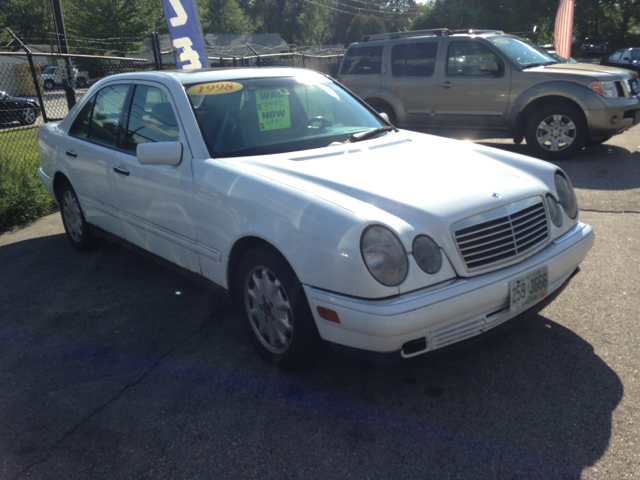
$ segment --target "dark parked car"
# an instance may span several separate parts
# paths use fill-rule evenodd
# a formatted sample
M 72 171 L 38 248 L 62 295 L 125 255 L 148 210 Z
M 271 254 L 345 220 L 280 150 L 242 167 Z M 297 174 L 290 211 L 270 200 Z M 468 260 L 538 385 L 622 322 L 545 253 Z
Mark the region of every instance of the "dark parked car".
M 37 101 L 29 98 L 25 98 L 13 97 L 7 94 L 3 91 L 0 91 L 0 123 L 8 123 L 16 121 L 23 125 L 29 125 L 34 124 L 37 118 L 40 114 L 40 107 Z
M 640 48 L 627 48 L 618 50 L 607 58 L 601 59 L 601 64 L 615 67 L 628 69 L 640 73 Z

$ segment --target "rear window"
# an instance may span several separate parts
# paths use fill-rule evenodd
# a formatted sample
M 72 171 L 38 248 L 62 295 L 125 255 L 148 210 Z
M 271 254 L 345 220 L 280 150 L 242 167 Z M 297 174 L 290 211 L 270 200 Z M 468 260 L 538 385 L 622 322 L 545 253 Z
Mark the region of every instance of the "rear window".
M 348 49 L 342 64 L 341 75 L 352 75 L 381 74 L 381 62 L 383 46 L 363 46 L 361 47 L 355 47 Z
M 407 43 L 394 46 L 392 50 L 392 71 L 394 76 L 431 76 L 434 72 L 437 49 L 437 43 L 433 42 L 422 42 L 420 43 Z

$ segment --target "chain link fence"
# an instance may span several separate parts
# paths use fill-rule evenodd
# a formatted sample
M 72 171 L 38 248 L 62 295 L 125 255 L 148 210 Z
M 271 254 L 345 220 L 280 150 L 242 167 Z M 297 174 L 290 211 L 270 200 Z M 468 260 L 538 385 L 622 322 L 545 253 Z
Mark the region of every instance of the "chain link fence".
M 102 57 L 82 55 L 59 55 L 27 53 L 0 53 L 0 172 L 8 166 L 14 171 L 34 171 L 38 164 L 37 131 L 39 125 L 64 118 L 70 109 L 92 84 L 104 77 L 118 73 L 175 69 L 175 64 L 167 62 L 167 55 L 145 58 Z M 211 67 L 289 66 L 312 69 L 336 78 L 342 55 L 315 55 L 299 53 L 209 57 Z

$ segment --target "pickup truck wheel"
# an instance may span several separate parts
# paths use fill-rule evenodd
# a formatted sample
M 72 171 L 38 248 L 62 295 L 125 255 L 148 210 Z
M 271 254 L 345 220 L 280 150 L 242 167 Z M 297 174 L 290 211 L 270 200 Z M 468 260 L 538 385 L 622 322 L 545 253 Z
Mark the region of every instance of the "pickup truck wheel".
M 90 249 L 94 246 L 95 238 L 86 221 L 76 194 L 70 183 L 66 180 L 59 189 L 58 198 L 63 224 L 67 237 L 74 248 L 80 251 L 85 251 Z
M 234 299 L 244 324 L 253 344 L 260 356 L 268 362 L 282 369 L 289 369 L 309 363 L 316 357 L 321 341 L 302 286 L 293 270 L 282 256 L 272 248 L 254 248 L 243 257 L 238 266 L 234 292 Z
M 47 90 L 52 90 L 54 87 L 54 83 L 52 80 L 48 79 L 44 81 L 44 88 Z
M 536 111 L 529 117 L 525 131 L 526 143 L 535 155 L 541 158 L 552 160 L 566 159 L 580 151 L 585 146 L 588 136 L 587 125 L 582 114 L 577 108 L 566 105 L 548 105 Z

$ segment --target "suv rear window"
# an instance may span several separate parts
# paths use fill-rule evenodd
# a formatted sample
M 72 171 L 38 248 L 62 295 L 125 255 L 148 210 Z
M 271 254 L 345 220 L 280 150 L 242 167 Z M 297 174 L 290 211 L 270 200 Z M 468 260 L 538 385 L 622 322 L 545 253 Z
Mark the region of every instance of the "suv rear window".
M 362 47 L 355 47 L 348 49 L 344 59 L 341 71 L 341 75 L 381 74 L 381 62 L 383 46 L 364 46 Z
M 435 62 L 437 51 L 437 42 L 419 43 L 408 43 L 396 45 L 392 48 L 392 71 L 394 76 L 429 76 L 433 75 L 435 68 Z

